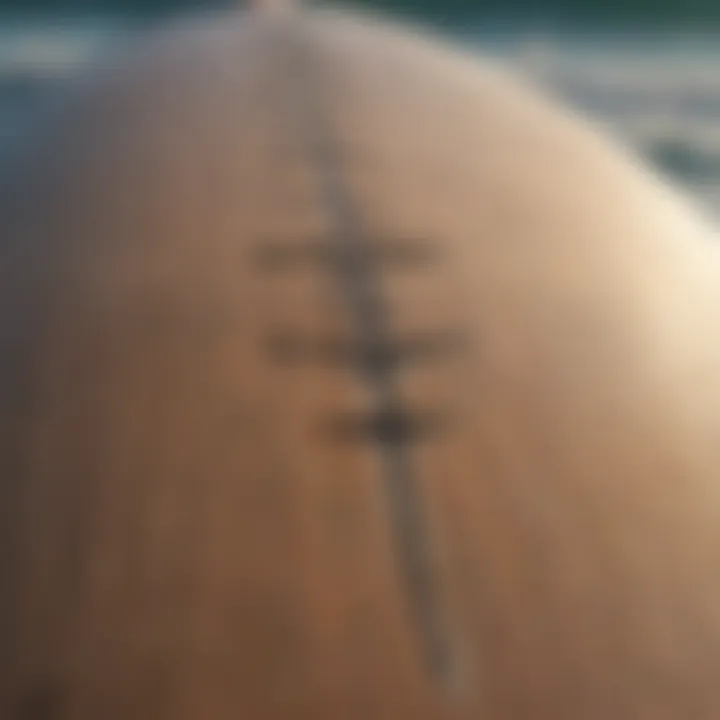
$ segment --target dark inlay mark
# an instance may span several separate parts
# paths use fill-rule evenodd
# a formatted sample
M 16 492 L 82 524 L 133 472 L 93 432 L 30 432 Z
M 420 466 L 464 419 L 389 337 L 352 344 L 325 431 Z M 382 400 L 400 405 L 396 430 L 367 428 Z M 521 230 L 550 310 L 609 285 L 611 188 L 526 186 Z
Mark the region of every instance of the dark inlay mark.
M 449 418 L 444 414 L 428 411 L 411 411 L 399 406 L 390 405 L 368 414 L 356 413 L 339 414 L 332 418 L 326 426 L 332 437 L 338 440 L 357 442 L 375 442 L 384 445 L 402 446 L 428 439 L 445 430 L 450 423 Z
M 466 340 L 461 333 L 449 332 L 419 333 L 390 340 L 371 338 L 356 340 L 337 337 L 310 339 L 288 332 L 276 332 L 267 339 L 267 348 L 275 360 L 290 364 L 304 363 L 311 364 L 319 363 L 343 367 L 350 366 L 369 374 L 392 371 L 408 365 L 437 362 L 463 348 Z
M 67 716 L 66 694 L 59 684 L 51 682 L 40 682 L 30 687 L 17 698 L 11 713 L 10 720 L 64 720 Z
M 408 613 L 417 635 L 418 647 L 428 673 L 443 686 L 448 696 L 454 696 L 459 675 L 458 635 L 446 596 L 432 520 L 425 503 L 418 467 L 412 452 L 416 440 L 436 432 L 440 424 L 436 415 L 427 415 L 405 407 L 398 364 L 391 359 L 397 355 L 391 304 L 384 294 L 377 248 L 381 247 L 365 221 L 365 212 L 349 183 L 343 153 L 348 144 L 339 142 L 333 122 L 332 98 L 324 83 L 332 72 L 332 64 L 314 55 L 312 39 L 298 36 L 298 27 L 278 26 L 277 42 L 282 42 L 287 53 L 288 91 L 292 97 L 298 127 L 307 149 L 307 159 L 316 172 L 319 200 L 330 222 L 329 239 L 308 252 L 275 255 L 281 266 L 320 261 L 332 271 L 345 303 L 352 334 L 360 341 L 355 351 L 364 359 L 357 371 L 375 410 L 366 415 L 345 414 L 330 423 L 337 436 L 370 441 L 380 461 L 379 474 L 387 502 L 388 519 L 393 533 L 398 573 L 407 595 Z
M 437 250 L 430 244 L 420 240 L 389 238 L 378 238 L 368 242 L 360 249 L 346 247 L 338 244 L 335 238 L 328 239 L 315 239 L 293 243 L 271 242 L 256 249 L 256 264 L 262 269 L 268 271 L 286 271 L 299 268 L 320 266 L 339 269 L 351 265 L 357 270 L 388 267 L 395 268 L 426 266 L 438 260 Z

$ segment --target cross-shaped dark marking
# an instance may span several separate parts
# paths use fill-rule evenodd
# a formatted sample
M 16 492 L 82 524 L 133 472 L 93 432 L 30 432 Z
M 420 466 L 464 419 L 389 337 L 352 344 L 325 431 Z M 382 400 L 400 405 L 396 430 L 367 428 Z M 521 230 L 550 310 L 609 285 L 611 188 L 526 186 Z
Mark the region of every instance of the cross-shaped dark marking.
M 368 227 L 360 204 L 348 180 L 342 143 L 337 140 L 326 82 L 334 70 L 317 55 L 299 27 L 277 26 L 278 45 L 286 55 L 287 89 L 309 166 L 314 169 L 318 183 L 318 201 L 329 221 L 328 237 L 290 244 L 266 243 L 255 257 L 268 270 L 319 266 L 330 271 L 345 303 L 352 341 L 332 339 L 308 342 L 286 335 L 275 348 L 288 359 L 318 358 L 354 368 L 367 393 L 372 408 L 367 415 L 357 416 L 346 414 L 333 420 L 335 434 L 367 442 L 378 453 L 380 473 L 394 539 L 398 573 L 407 593 L 407 606 L 427 670 L 451 694 L 458 689 L 459 668 L 458 635 L 452 621 L 435 547 L 436 540 L 424 500 L 418 469 L 411 448 L 439 426 L 436 417 L 407 408 L 399 375 L 412 360 L 435 358 L 447 352 L 448 342 L 435 332 L 413 337 L 396 337 L 389 304 L 383 292 L 380 271 L 426 265 L 438 256 L 435 247 L 396 239 L 378 239 Z
M 268 349 L 274 359 L 290 364 L 303 363 L 321 363 L 331 366 L 352 367 L 371 373 L 378 373 L 399 370 L 406 366 L 437 362 L 454 353 L 465 346 L 463 335 L 455 332 L 417 333 L 382 342 L 377 339 L 349 339 L 341 337 L 333 337 L 310 339 L 288 331 L 277 331 L 268 337 L 266 343 Z
M 335 416 L 327 425 L 333 437 L 342 440 L 374 442 L 386 445 L 408 445 L 425 439 L 435 435 L 446 428 L 450 422 L 449 418 L 437 412 L 414 410 L 410 410 L 402 407 L 388 406 L 369 413 L 348 413 Z
M 286 271 L 295 269 L 320 266 L 324 269 L 338 269 L 342 266 L 352 265 L 356 269 L 362 265 L 369 270 L 386 268 L 395 269 L 426 266 L 438 260 L 437 249 L 427 242 L 411 239 L 389 238 L 376 238 L 369 242 L 362 248 L 362 252 L 351 252 L 331 238 L 316 238 L 294 242 L 266 241 L 256 249 L 256 263 L 259 268 L 266 271 Z

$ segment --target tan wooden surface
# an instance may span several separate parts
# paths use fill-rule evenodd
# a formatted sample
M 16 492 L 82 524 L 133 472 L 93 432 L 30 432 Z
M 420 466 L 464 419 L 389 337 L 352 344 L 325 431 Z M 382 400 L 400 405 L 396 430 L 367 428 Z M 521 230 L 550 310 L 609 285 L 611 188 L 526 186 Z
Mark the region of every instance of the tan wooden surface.
M 709 229 L 669 191 L 611 144 L 491 68 L 400 30 L 330 10 L 294 16 L 236 15 L 169 28 L 81 90 L 41 139 L 3 203 L 0 284 L 0 717 L 4 720 L 713 720 L 720 718 L 719 259 Z M 380 302 L 381 323 L 401 359 L 378 380 L 353 349 L 368 339 L 360 301 L 365 290 Z M 368 266 L 343 275 L 316 243 L 377 249 Z M 401 406 L 396 432 L 366 426 L 375 405 L 394 392 Z M 399 511 L 418 500 L 426 519 L 413 528 Z M 398 506 L 388 488 L 406 482 Z M 402 351 L 413 338 L 428 349 Z

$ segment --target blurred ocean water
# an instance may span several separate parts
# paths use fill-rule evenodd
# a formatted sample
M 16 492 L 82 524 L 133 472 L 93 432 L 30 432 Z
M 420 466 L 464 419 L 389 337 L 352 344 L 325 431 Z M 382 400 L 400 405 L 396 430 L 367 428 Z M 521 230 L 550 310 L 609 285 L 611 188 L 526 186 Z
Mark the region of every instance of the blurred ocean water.
M 699 202 L 716 216 L 720 216 L 720 36 L 666 35 L 602 35 L 568 39 L 516 38 L 502 49 L 503 57 L 526 77 L 564 99 L 568 104 L 590 117 L 635 150 L 664 175 L 691 192 Z
M 24 133 L 29 131 L 54 99 L 61 94 L 67 82 L 105 54 L 126 35 L 127 29 L 120 22 L 84 22 L 80 20 L 28 22 L 16 19 L 0 20 L 0 164 Z
M 662 172 L 691 191 L 702 204 L 720 217 L 720 36 L 672 33 L 640 35 L 636 33 L 603 33 L 565 35 L 513 32 L 492 36 L 466 29 L 456 35 L 460 43 L 497 56 L 536 83 L 548 89 L 634 147 Z M 0 159 L 28 131 L 51 99 L 61 93 L 66 82 L 123 41 L 133 30 L 121 21 L 72 21 L 47 23 L 0 19 Z

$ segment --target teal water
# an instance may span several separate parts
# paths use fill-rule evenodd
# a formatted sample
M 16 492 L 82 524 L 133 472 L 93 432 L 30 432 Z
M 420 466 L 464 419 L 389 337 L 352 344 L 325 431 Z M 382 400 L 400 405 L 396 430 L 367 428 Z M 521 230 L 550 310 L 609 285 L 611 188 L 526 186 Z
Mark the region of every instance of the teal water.
M 473 51 L 494 55 L 530 80 L 601 124 L 672 179 L 692 192 L 702 204 L 720 213 L 720 36 L 709 33 L 646 33 L 614 31 L 565 34 L 517 31 L 488 33 L 483 27 L 464 26 L 448 30 L 457 42 Z M 13 146 L 41 115 L 49 99 L 61 93 L 66 83 L 139 29 L 119 19 L 79 19 L 51 22 L 29 21 L 16 17 L 0 20 L 0 162 L 3 151 Z

